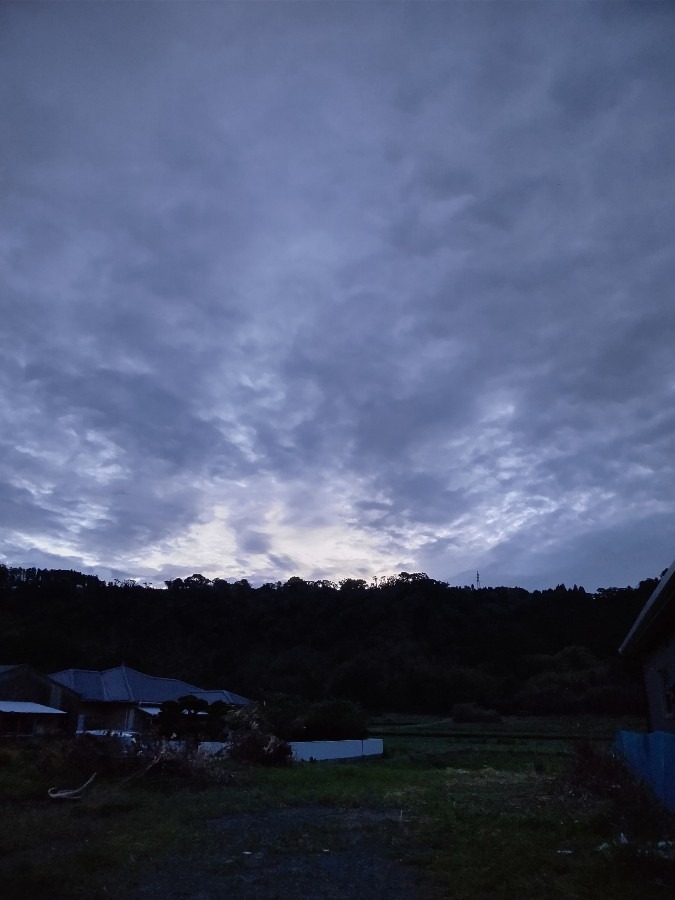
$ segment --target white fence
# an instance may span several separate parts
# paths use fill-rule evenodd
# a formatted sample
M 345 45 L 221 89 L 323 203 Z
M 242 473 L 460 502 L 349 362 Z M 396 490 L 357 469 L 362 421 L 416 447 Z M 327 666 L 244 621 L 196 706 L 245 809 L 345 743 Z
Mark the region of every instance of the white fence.
M 294 761 L 311 761 L 357 759 L 365 757 L 378 756 L 383 754 L 383 739 L 370 738 L 361 740 L 321 741 L 290 742 Z M 198 753 L 206 756 L 227 755 L 229 744 L 221 742 L 200 742 L 198 749 Z M 184 749 L 184 741 L 166 741 L 164 746 L 176 751 Z
M 299 761 L 320 760 L 338 760 L 383 755 L 383 739 L 370 738 L 361 740 L 324 741 L 290 742 L 294 759 Z

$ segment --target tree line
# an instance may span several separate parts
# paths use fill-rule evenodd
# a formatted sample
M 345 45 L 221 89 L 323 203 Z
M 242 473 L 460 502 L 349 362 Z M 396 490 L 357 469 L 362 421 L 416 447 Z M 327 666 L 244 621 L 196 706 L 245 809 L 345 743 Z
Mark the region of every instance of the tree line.
M 456 705 L 469 703 L 507 713 L 642 712 L 644 699 L 637 666 L 618 657 L 617 649 L 659 579 L 645 579 L 636 587 L 611 587 L 590 593 L 575 585 L 530 592 L 518 587 L 454 587 L 420 573 L 402 573 L 370 582 L 360 579 L 306 581 L 296 577 L 255 587 L 245 580 L 209 579 L 200 574 L 168 581 L 162 589 L 129 581 L 106 581 L 74 571 L 0 566 L 0 663 L 29 663 L 45 673 L 71 667 L 101 669 L 125 663 L 149 674 L 179 678 L 204 688 L 225 689 L 256 699 L 283 694 L 311 701 L 351 700 L 371 711 L 450 713 Z

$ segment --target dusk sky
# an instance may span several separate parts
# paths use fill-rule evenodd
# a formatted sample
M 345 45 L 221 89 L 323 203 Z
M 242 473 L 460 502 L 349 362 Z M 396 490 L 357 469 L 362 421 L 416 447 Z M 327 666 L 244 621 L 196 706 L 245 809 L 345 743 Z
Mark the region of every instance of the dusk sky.
M 658 576 L 675 558 L 675 12 L 672 3 L 480 2 L 20 3 L 0 7 L 0 561 L 153 582 L 191 574 L 252 581 L 359 578 L 418 571 L 454 584 L 516 585 L 530 589 L 577 583 L 590 590 Z

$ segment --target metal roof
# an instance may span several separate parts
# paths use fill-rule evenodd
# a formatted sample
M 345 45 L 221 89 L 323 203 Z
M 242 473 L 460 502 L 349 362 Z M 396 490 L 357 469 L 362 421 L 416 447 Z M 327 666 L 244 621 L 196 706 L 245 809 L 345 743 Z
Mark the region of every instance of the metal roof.
M 0 665 L 0 674 L 5 673 L 3 672 L 14 670 L 12 669 L 18 668 L 18 665 L 14 664 L 16 665 Z
M 192 695 L 205 700 L 210 704 L 217 701 L 221 701 L 230 705 L 248 705 L 252 702 L 250 700 L 234 693 L 223 690 L 206 691 L 197 689 L 192 691 Z
M 10 700 L 0 700 L 0 712 L 4 713 L 39 714 L 59 714 L 66 715 L 65 711 L 42 705 L 34 702 Z
M 661 579 L 640 613 L 619 649 L 619 653 L 626 654 L 636 651 L 653 630 L 654 626 L 665 610 L 672 603 L 675 596 L 675 561 Z
M 218 700 L 235 705 L 247 705 L 251 702 L 245 698 L 227 691 L 205 691 L 191 684 L 175 679 L 150 676 L 126 666 L 121 666 L 102 671 L 70 669 L 51 674 L 52 679 L 80 694 L 84 700 L 110 702 L 159 704 L 168 700 L 176 700 L 183 696 L 190 695 L 200 697 L 211 703 Z

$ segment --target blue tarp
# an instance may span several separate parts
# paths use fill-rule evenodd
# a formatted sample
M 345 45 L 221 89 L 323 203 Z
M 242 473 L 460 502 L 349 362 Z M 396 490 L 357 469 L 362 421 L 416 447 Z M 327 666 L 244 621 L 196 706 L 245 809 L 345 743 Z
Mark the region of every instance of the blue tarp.
M 618 755 L 622 757 L 634 775 L 644 781 L 651 789 L 669 812 L 675 812 L 675 734 L 663 732 L 640 733 L 621 731 L 616 735 L 615 748 Z

